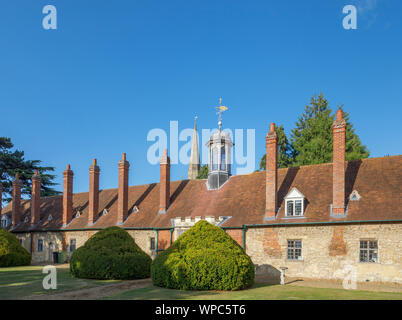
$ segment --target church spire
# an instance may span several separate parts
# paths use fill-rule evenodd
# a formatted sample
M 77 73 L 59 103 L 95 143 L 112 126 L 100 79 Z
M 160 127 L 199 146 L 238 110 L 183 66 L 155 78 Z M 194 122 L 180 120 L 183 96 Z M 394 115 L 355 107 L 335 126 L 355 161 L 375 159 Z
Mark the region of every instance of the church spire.
M 197 126 L 196 125 L 197 116 L 196 115 L 195 120 L 194 129 L 193 134 L 191 151 L 189 164 L 188 173 L 188 179 L 196 179 L 199 173 L 200 169 L 200 158 L 198 140 Z

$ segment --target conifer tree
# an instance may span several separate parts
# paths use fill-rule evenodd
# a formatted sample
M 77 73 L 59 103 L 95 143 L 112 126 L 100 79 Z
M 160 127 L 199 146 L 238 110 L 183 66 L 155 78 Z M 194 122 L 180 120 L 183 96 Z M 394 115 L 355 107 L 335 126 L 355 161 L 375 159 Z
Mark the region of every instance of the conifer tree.
M 40 166 L 41 162 L 40 160 L 26 160 L 24 157 L 24 152 L 19 150 L 13 150 L 14 146 L 10 138 L 4 137 L 0 137 L 0 181 L 3 187 L 3 200 L 8 203 L 11 199 L 12 185 L 16 172 L 19 174 L 19 178 L 22 182 L 21 191 L 21 195 L 30 195 L 32 187 L 31 182 L 31 178 L 36 169 L 41 176 L 41 196 L 50 196 L 58 194 L 60 193 L 52 188 L 56 183 L 53 182 L 55 175 L 50 174 L 49 172 L 53 172 L 55 168 L 50 166 L 46 167 Z

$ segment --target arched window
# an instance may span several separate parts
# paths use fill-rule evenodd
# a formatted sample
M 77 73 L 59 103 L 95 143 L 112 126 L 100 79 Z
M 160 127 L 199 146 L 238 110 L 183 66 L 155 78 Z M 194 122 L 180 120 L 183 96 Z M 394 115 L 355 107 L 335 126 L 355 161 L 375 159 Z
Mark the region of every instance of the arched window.
M 212 169 L 213 171 L 218 170 L 218 150 L 217 148 L 213 148 L 212 151 Z
M 222 146 L 221 149 L 221 155 L 220 170 L 226 170 L 226 161 L 225 146 Z

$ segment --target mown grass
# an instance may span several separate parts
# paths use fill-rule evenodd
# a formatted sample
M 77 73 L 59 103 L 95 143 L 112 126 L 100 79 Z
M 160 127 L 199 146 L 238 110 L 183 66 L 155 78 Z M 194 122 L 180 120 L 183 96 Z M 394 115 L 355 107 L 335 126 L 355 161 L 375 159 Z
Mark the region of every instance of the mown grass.
M 64 291 L 76 290 L 80 289 L 89 288 L 101 285 L 113 283 L 113 281 L 90 280 L 74 278 L 70 273 L 68 267 L 57 267 L 57 289 L 53 290 L 53 289 L 46 290 L 43 288 L 42 281 L 47 274 L 42 273 L 43 266 L 25 266 L 23 267 L 0 268 L 0 300 L 11 299 L 20 299 L 27 296 L 38 294 L 52 294 Z
M 375 299 L 384 300 L 402 300 L 402 293 L 365 291 L 308 287 L 285 285 L 270 285 L 265 283 L 257 282 L 250 289 L 244 290 L 227 292 L 213 291 L 185 291 L 168 289 L 152 286 L 128 291 L 108 297 L 102 299 L 142 300 L 140 299 L 165 299 L 170 300 L 175 299 L 188 300 L 186 299 L 207 300 L 335 300 L 339 299 L 346 300 L 356 300 L 360 299 L 367 300 Z

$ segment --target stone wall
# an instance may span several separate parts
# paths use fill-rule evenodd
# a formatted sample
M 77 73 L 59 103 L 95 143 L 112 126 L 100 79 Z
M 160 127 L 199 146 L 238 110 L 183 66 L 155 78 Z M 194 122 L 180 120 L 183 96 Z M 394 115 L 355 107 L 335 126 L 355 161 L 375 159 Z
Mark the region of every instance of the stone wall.
M 325 279 L 343 279 L 345 275 L 345 266 L 351 265 L 356 268 L 358 281 L 373 281 L 402 283 L 402 223 L 385 223 L 383 224 L 327 225 L 271 227 L 248 228 L 246 234 L 246 252 L 252 259 L 256 267 L 257 274 L 264 274 L 274 277 L 279 277 L 281 267 L 287 267 L 286 276 Z M 70 256 L 70 240 L 75 239 L 77 248 L 83 245 L 96 231 L 67 231 L 63 232 L 46 232 L 20 233 L 16 234 L 26 249 L 31 252 L 31 234 L 33 238 L 33 264 L 50 262 L 50 244 L 54 243 L 54 251 L 66 250 Z M 373 239 L 378 241 L 378 263 L 359 263 L 359 246 L 362 239 Z M 156 251 L 151 249 L 151 238 L 157 239 L 157 233 L 153 230 L 128 230 L 129 233 L 143 250 L 153 258 L 156 256 Z M 287 240 L 302 240 L 302 260 L 287 260 Z M 159 249 L 166 249 L 170 244 L 170 230 L 159 230 Z M 225 231 L 242 246 L 243 242 L 242 229 L 228 229 Z M 40 237 L 43 241 L 43 252 L 37 252 L 37 241 Z M 174 231 L 174 239 L 178 231 Z
M 248 228 L 246 235 L 247 252 L 255 263 L 257 273 L 266 274 L 273 277 L 278 277 L 280 273 L 280 267 L 287 267 L 286 275 L 293 277 L 328 279 L 344 279 L 345 273 L 344 266 L 351 265 L 356 269 L 358 281 L 373 281 L 402 283 L 402 224 L 371 224 L 311 226 L 295 226 L 264 228 Z M 359 262 L 359 252 L 360 240 L 373 239 L 378 241 L 378 263 Z M 302 260 L 287 260 L 287 240 L 302 240 Z
M 51 251 L 60 252 L 61 251 L 66 251 L 68 259 L 69 259 L 72 253 L 70 246 L 71 240 L 75 240 L 77 249 L 84 244 L 88 239 L 98 231 L 94 230 L 90 230 L 86 231 L 74 231 L 52 232 L 15 233 L 17 238 L 22 240 L 22 245 L 28 252 L 32 252 L 32 262 L 34 264 L 53 263 Z M 153 230 L 127 230 L 141 249 L 153 258 L 156 256 L 156 245 L 157 233 Z M 170 230 L 159 230 L 159 249 L 167 249 L 170 245 Z M 43 248 L 41 252 L 38 252 L 38 240 L 43 239 Z M 154 238 L 155 244 L 155 250 L 151 250 L 151 238 Z M 53 249 L 51 250 L 51 246 L 53 243 Z M 31 243 L 32 245 L 32 251 L 31 250 Z

